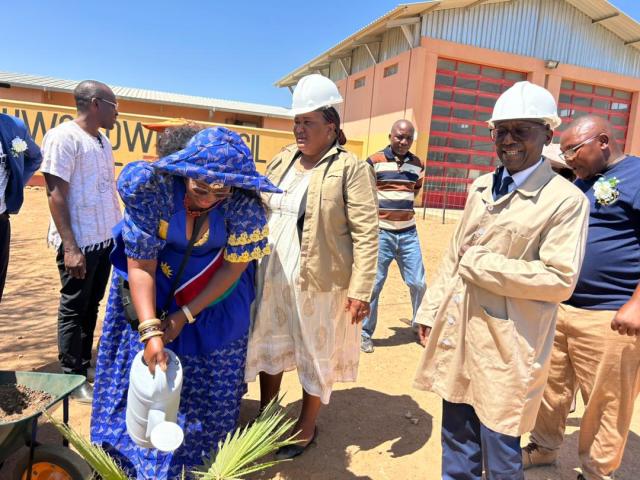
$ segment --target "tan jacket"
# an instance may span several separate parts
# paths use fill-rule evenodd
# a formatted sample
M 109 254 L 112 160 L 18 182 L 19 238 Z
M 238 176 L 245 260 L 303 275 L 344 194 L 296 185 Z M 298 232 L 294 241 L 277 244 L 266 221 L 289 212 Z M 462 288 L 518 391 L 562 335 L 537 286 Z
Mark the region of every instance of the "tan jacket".
M 302 290 L 319 291 L 328 291 L 348 288 L 348 297 L 364 301 L 370 301 L 377 269 L 378 237 L 378 214 L 375 181 L 371 166 L 336 144 L 325 155 L 313 169 L 307 193 L 305 215 L 301 243 L 300 281 Z M 292 165 L 300 153 L 295 145 L 290 145 L 277 154 L 267 168 L 266 176 L 277 186 L 289 168 L 296 168 Z M 290 241 L 299 241 L 298 237 Z
M 569 298 L 576 284 L 584 253 L 589 210 L 587 199 L 579 189 L 552 171 L 546 159 L 517 189 L 496 201 L 492 198 L 492 175 L 483 175 L 471 185 L 465 209 L 435 281 L 424 298 L 417 317 L 417 322 L 434 327 L 420 362 L 414 384 L 416 388 L 433 391 L 449 402 L 471 404 L 484 425 L 500 433 L 518 436 L 533 428 L 547 378 L 558 304 Z M 471 244 L 461 258 L 460 247 Z

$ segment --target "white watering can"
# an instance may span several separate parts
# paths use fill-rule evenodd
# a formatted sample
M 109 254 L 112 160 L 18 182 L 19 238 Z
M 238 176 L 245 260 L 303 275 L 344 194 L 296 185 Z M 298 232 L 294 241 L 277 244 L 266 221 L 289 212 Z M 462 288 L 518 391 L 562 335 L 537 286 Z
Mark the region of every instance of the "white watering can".
M 144 448 L 154 448 L 166 452 L 174 451 L 183 443 L 184 434 L 180 426 L 176 423 L 179 406 L 183 375 L 181 363 L 175 353 L 168 349 L 164 349 L 168 356 L 166 373 L 158 365 L 155 370 L 155 375 L 152 375 L 143 360 L 143 350 L 135 356 L 131 366 L 126 415 L 126 425 L 128 434 L 135 443 Z

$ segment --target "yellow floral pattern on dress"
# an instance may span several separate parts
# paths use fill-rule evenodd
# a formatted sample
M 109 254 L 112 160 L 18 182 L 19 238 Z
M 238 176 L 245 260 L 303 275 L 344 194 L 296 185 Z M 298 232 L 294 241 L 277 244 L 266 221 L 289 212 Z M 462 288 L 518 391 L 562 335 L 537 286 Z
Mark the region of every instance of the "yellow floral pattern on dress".
M 168 232 L 169 224 L 167 221 L 161 219 L 159 222 L 158 227 L 158 237 L 166 241 Z
M 199 247 L 205 244 L 206 244 L 209 239 L 209 229 L 207 229 L 200 239 L 196 242 L 194 244 L 195 247 Z
M 167 278 L 171 278 L 173 274 L 171 267 L 167 262 L 161 262 L 160 267 L 162 272 Z
M 230 234 L 227 241 L 228 245 L 233 246 L 239 246 L 246 245 L 252 243 L 256 243 L 264 239 L 266 239 L 269 233 L 268 226 L 263 227 L 265 228 L 255 230 L 250 234 L 243 232 L 239 235 Z
M 224 259 L 229 262 L 234 263 L 244 263 L 248 262 L 252 260 L 258 260 L 270 254 L 271 250 L 269 245 L 267 245 L 263 248 L 256 246 L 249 254 L 249 251 L 245 251 L 240 255 L 236 253 L 229 253 L 225 249 Z

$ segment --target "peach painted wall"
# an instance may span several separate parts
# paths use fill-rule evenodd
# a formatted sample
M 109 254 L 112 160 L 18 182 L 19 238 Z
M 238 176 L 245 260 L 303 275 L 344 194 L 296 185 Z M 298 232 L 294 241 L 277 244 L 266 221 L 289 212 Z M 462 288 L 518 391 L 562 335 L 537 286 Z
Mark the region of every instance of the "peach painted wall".
M 289 119 L 270 117 L 262 117 L 262 127 L 269 129 L 287 131 L 292 131 L 293 127 L 293 120 Z
M 414 52 L 408 51 L 376 65 L 374 72 L 374 78 L 372 104 L 372 116 L 370 124 L 370 139 L 368 147 L 369 153 L 383 149 L 389 142 L 388 138 L 391 127 L 394 122 L 405 117 L 407 102 L 407 90 L 409 77 L 413 75 L 411 71 L 411 62 Z M 397 64 L 397 73 L 384 78 L 384 69 Z
M 29 89 L 18 87 L 13 87 L 9 88 L 0 88 L 0 97 L 5 98 L 9 98 L 14 100 L 32 102 L 43 103 L 44 92 L 40 90 Z
M 388 145 L 388 135 L 393 122 L 406 117 L 415 124 L 419 138 L 423 133 L 425 138 L 428 129 L 421 133 L 431 113 L 424 110 L 424 83 L 427 76 L 425 75 L 427 63 L 425 49 L 418 47 L 378 64 L 336 83 L 346 100 L 343 109 L 343 119 L 345 123 L 345 132 L 349 138 L 357 138 L 364 141 L 363 151 L 368 155 Z M 395 64 L 399 67 L 396 74 L 384 77 L 384 69 Z M 355 89 L 355 80 L 365 77 L 365 85 Z

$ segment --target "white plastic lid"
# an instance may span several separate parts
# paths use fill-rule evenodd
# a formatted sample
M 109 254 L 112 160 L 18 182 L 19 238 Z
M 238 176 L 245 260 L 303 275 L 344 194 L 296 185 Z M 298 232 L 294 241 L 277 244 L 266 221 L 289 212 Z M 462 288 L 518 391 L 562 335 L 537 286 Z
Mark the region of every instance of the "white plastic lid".
M 166 421 L 158 424 L 152 431 L 150 437 L 151 444 L 157 449 L 164 452 L 171 452 L 175 450 L 183 443 L 184 437 L 183 431 L 179 425 L 175 423 Z

